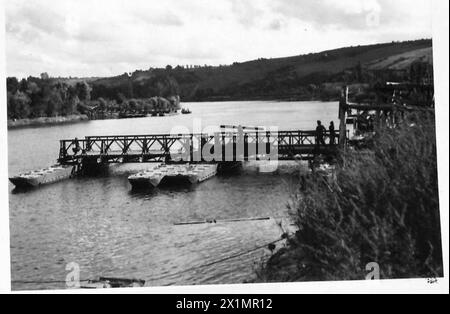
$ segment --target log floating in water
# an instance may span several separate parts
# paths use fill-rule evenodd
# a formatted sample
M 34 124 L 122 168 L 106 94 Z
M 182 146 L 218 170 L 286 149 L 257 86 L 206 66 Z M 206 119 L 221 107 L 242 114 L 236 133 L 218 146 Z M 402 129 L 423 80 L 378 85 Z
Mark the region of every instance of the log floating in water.
M 126 288 L 143 287 L 145 284 L 145 280 L 138 279 L 118 278 L 113 278 L 101 277 L 97 280 L 90 280 L 85 284 L 80 287 L 83 289 L 92 289 L 113 288 Z
M 269 217 L 258 217 L 256 218 L 250 218 L 234 219 L 214 220 L 216 219 L 201 221 L 197 221 L 185 222 L 175 223 L 174 225 L 180 226 L 181 225 L 193 225 L 204 224 L 223 223 L 237 222 L 254 221 L 259 221 L 270 220 L 273 218 Z

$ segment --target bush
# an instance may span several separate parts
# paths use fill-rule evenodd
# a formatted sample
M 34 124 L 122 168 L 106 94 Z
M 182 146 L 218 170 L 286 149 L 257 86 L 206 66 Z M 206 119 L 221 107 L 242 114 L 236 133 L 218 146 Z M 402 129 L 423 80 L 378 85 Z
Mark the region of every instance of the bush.
M 331 179 L 317 175 L 305 177 L 294 196 L 291 208 L 298 230 L 288 243 L 287 247 L 271 258 L 260 274 L 261 281 L 355 280 L 365 279 L 367 263 L 378 262 L 382 279 L 437 277 L 443 276 L 438 187 L 436 145 L 435 138 L 434 115 L 409 115 L 399 128 L 378 130 L 369 150 L 360 151 L 350 150 L 342 153 L 335 173 Z

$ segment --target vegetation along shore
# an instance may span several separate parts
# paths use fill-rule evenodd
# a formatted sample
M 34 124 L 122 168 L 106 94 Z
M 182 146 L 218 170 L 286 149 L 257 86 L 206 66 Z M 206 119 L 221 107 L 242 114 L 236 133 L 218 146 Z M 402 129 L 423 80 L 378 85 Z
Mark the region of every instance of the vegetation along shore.
M 229 65 L 212 66 L 204 65 L 182 65 L 136 71 L 113 77 L 97 78 L 55 78 L 43 72 L 40 77 L 31 77 L 20 79 L 13 77 L 7 78 L 8 125 L 12 127 L 32 124 L 37 125 L 83 120 L 87 116 L 91 119 L 112 119 L 124 117 L 140 117 L 146 115 L 164 115 L 180 110 L 180 99 L 186 102 L 196 101 L 267 100 L 338 100 L 343 83 L 364 88 L 377 82 L 402 81 L 413 76 L 421 77 L 432 72 L 432 41 L 424 39 L 420 40 L 343 48 L 319 53 L 274 59 L 261 59 Z
M 380 279 L 438 278 L 443 276 L 443 268 L 439 202 L 434 111 L 407 114 L 396 128 L 384 126 L 377 128 L 374 136 L 367 140 L 363 148 L 341 150 L 332 176 L 324 176 L 315 172 L 302 175 L 293 195 L 289 207 L 292 219 L 297 229 L 296 233 L 288 238 L 287 245 L 274 254 L 258 271 L 258 281 L 265 282 L 364 280 L 375 264 L 379 268 Z

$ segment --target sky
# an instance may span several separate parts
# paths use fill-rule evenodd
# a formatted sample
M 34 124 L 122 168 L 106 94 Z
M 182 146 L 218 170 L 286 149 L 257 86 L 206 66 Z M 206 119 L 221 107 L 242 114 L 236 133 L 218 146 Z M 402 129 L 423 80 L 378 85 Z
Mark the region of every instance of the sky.
M 46 72 L 53 77 L 77 77 L 110 76 L 157 67 L 184 65 L 218 65 L 264 58 L 291 56 L 349 46 L 426 38 L 432 38 L 431 22 L 432 10 L 430 0 L 164 0 L 5 0 L 7 75 L 21 78 Z

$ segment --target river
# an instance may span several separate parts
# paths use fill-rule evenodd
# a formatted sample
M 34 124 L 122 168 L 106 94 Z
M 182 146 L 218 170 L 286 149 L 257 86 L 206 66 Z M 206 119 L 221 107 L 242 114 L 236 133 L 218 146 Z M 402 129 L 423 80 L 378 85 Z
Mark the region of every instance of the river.
M 127 176 L 148 165 L 111 165 L 110 175 L 100 178 L 79 178 L 58 183 L 23 193 L 15 191 L 10 183 L 10 223 L 12 288 L 16 290 L 65 288 L 66 264 L 78 263 L 82 280 L 105 276 L 144 279 L 147 286 L 174 285 L 220 284 L 242 283 L 252 279 L 264 256 L 271 254 L 267 249 L 253 250 L 280 237 L 282 233 L 275 220 L 243 222 L 219 222 L 227 219 L 255 217 L 287 217 L 290 192 L 295 180 L 293 174 L 297 165 L 284 163 L 276 173 L 262 173 L 258 170 L 259 164 L 245 164 L 243 174 L 230 176 L 217 176 L 199 185 L 188 187 L 165 187 L 146 192 L 133 192 L 127 180 Z M 285 102 L 255 101 L 242 102 L 183 103 L 182 107 L 189 107 L 193 113 L 189 115 L 112 120 L 99 120 L 66 125 L 8 130 L 9 175 L 14 175 L 25 171 L 43 168 L 55 163 L 59 152 L 59 140 L 90 135 L 119 135 L 165 133 L 178 125 L 192 130 L 194 122 L 203 126 L 234 125 L 277 127 L 281 130 L 310 130 L 315 128 L 317 120 L 322 120 L 326 127 L 331 120 L 338 126 L 338 104 L 317 102 Z M 216 218 L 217 224 L 175 226 L 179 222 L 196 221 Z

